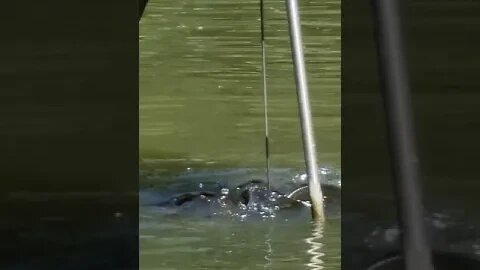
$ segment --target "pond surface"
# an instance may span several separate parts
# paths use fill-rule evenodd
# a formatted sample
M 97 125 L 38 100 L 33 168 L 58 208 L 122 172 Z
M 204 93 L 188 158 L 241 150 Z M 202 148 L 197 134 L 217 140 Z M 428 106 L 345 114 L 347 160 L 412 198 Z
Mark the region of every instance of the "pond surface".
M 259 1 L 165 1 L 151 0 L 140 23 L 140 170 L 141 202 L 163 199 L 176 193 L 201 189 L 201 184 L 206 182 L 231 183 L 245 182 L 253 178 L 264 178 L 264 139 L 259 20 Z M 308 210 L 288 218 L 279 217 L 263 220 L 239 220 L 226 217 L 203 218 L 178 215 L 168 215 L 156 208 L 142 204 L 140 211 L 140 269 L 321 269 L 340 269 L 340 220 L 338 215 L 331 216 L 323 229 L 309 223 Z M 302 26 L 312 107 L 320 166 L 333 170 L 328 175 L 340 186 L 340 1 L 301 1 Z M 304 168 L 300 131 L 297 115 L 297 104 L 284 2 L 267 0 L 266 5 L 267 81 L 269 92 L 269 111 L 271 150 L 271 165 L 274 169 L 273 186 L 289 191 Z

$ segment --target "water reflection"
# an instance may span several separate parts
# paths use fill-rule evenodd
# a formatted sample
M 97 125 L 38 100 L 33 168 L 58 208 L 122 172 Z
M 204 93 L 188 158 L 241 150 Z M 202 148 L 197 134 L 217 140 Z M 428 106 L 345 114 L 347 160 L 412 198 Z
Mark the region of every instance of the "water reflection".
M 323 265 L 324 261 L 321 259 L 326 255 L 322 252 L 324 244 L 322 243 L 323 237 L 324 228 L 324 224 L 314 223 L 313 225 L 311 237 L 306 238 L 305 241 L 310 247 L 306 252 L 311 256 L 309 261 L 306 265 L 310 269 L 315 270 L 324 269 Z
M 272 228 L 271 226 L 268 230 L 268 232 L 266 235 L 265 241 L 266 249 L 266 253 L 264 257 L 266 262 L 264 266 L 264 269 L 271 269 L 272 265 L 272 256 L 273 252 L 272 245 L 271 240 L 272 242 L 271 236 L 272 232 Z

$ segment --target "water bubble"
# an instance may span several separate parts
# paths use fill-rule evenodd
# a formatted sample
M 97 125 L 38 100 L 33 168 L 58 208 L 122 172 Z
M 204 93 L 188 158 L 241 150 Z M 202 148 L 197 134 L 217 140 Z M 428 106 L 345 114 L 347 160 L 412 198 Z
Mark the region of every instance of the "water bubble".
M 203 26 L 198 26 L 197 29 L 199 30 L 203 30 Z
M 199 188 L 203 188 L 204 187 L 203 183 L 199 183 Z
M 221 194 L 226 195 L 230 194 L 229 193 L 229 189 L 227 188 L 222 188 L 221 190 Z

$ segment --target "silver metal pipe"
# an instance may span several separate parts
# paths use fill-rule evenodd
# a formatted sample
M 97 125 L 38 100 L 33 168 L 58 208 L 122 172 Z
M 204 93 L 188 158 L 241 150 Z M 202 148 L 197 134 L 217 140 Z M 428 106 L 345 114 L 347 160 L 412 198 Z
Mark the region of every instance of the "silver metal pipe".
M 298 101 L 304 152 L 304 157 L 306 165 L 309 184 L 309 192 L 312 205 L 312 217 L 317 221 L 323 221 L 325 218 L 324 212 L 323 197 L 317 165 L 316 147 L 314 135 L 310 105 L 308 88 L 304 58 L 300 19 L 298 4 L 297 0 L 286 0 L 287 11 L 290 34 L 290 40 L 293 60 Z

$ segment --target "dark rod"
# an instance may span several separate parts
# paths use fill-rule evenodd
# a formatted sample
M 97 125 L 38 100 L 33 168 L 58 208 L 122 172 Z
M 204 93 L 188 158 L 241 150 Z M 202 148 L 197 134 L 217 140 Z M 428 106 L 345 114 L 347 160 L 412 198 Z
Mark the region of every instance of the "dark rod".
M 373 0 L 373 6 L 376 29 L 377 49 L 379 60 L 379 70 L 383 91 L 384 104 L 387 118 L 387 128 L 389 144 L 389 150 L 391 157 L 393 172 L 393 178 L 400 226 L 402 233 L 402 240 L 405 268 L 407 270 L 433 270 L 431 258 L 431 251 L 428 245 L 423 217 L 423 210 L 420 187 L 420 181 L 416 148 L 409 83 L 407 73 L 401 33 L 401 24 L 398 0 Z

